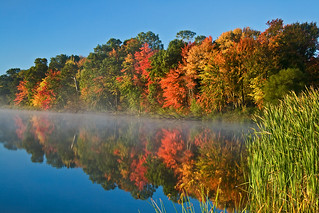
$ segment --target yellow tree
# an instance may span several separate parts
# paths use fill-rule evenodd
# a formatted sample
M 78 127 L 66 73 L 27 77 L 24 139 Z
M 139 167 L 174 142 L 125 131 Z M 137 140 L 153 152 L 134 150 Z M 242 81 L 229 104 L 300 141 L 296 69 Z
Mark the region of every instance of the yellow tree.
M 55 71 L 50 71 L 47 75 L 40 83 L 36 89 L 32 101 L 32 105 L 39 108 L 46 110 L 51 108 L 55 103 L 56 99 L 56 94 L 54 90 L 56 90 L 61 86 L 60 83 L 59 85 L 61 72 L 59 71 L 53 72 Z
M 250 79 L 253 75 L 252 73 L 255 68 L 255 48 L 257 44 L 257 39 L 260 32 L 252 30 L 249 28 L 245 28 L 243 29 L 237 29 L 222 34 L 216 41 L 216 51 L 218 51 L 217 55 L 215 56 L 213 65 L 218 69 L 221 74 L 220 76 L 224 86 L 223 85 L 224 100 L 229 107 L 235 108 L 239 107 L 243 107 L 251 103 L 250 96 L 247 94 L 250 94 L 252 89 L 250 86 Z

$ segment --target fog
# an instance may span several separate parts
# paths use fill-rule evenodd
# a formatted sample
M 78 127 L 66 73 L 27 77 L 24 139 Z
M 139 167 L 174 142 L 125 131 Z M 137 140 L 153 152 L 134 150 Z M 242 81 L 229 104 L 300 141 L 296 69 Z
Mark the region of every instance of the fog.
M 164 119 L 156 119 L 134 116 L 112 115 L 104 113 L 85 113 L 81 114 L 9 110 L 0 109 L 0 141 L 7 150 L 26 150 L 32 163 L 43 163 L 55 168 L 81 168 L 89 177 L 92 182 L 99 184 L 107 191 L 117 189 L 130 192 L 133 198 L 145 200 L 153 196 L 159 186 L 163 187 L 163 193 L 176 203 L 182 190 L 186 190 L 194 197 L 198 197 L 198 186 L 203 186 L 210 192 L 209 196 L 215 199 L 217 188 L 222 190 L 218 195 L 221 199 L 219 203 L 220 207 L 233 207 L 241 196 L 244 180 L 243 169 L 246 164 L 243 160 L 245 155 L 245 148 L 244 137 L 251 131 L 252 123 L 242 123 L 214 121 L 195 121 Z
M 39 119 L 39 125 L 48 125 L 41 122 L 50 122 L 54 125 L 59 125 L 59 131 L 69 131 L 76 132 L 80 128 L 103 130 L 101 129 L 120 129 L 125 128 L 128 126 L 132 126 L 136 127 L 135 131 L 138 131 L 138 128 L 143 127 L 144 131 L 151 132 L 162 128 L 169 129 L 177 129 L 181 130 L 186 129 L 199 130 L 208 129 L 219 134 L 230 135 L 238 137 L 245 137 L 252 129 L 255 125 L 249 122 L 236 122 L 214 121 L 199 121 L 193 120 L 163 119 L 151 118 L 136 116 L 120 115 L 116 115 L 105 113 L 62 113 L 56 112 L 36 111 L 20 110 L 0 109 L 0 141 L 4 142 L 3 139 L 6 135 L 11 134 L 17 130 L 17 119 L 28 120 L 38 118 Z

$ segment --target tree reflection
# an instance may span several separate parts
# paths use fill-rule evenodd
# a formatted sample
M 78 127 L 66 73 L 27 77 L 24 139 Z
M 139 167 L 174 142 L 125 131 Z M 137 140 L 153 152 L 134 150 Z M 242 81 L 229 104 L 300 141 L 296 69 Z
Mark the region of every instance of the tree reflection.
M 243 201 L 244 192 L 239 186 L 243 184 L 244 153 L 238 132 L 227 129 L 213 129 L 203 125 L 182 124 L 177 126 L 174 122 L 161 123 L 154 121 L 147 121 L 142 119 L 106 118 L 94 119 L 87 116 L 73 119 L 57 114 L 30 114 L 14 115 L 4 121 L 15 124 L 15 129 L 1 123 L 2 129 L 0 139 L 10 148 L 24 149 L 31 154 L 31 162 L 43 162 L 45 157 L 47 164 L 57 168 L 65 167 L 69 168 L 80 167 L 89 177 L 92 182 L 100 185 L 106 190 L 112 190 L 118 188 L 130 192 L 135 199 L 146 199 L 152 196 L 156 189 L 161 186 L 165 195 L 175 202 L 179 200 L 181 193 L 186 192 L 191 196 L 201 200 L 203 192 L 208 194 L 210 198 L 215 199 L 218 191 L 219 207 L 224 208 L 232 208 L 238 206 L 240 201 Z

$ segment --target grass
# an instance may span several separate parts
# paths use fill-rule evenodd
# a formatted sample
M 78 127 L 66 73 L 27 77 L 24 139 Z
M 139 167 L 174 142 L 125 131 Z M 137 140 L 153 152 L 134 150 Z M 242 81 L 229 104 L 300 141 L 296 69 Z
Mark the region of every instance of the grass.
M 258 119 L 258 129 L 248 141 L 248 156 L 249 180 L 250 184 L 249 189 L 250 196 L 248 205 L 251 212 L 319 212 L 319 108 L 319 92 L 313 89 L 309 89 L 297 96 L 294 92 L 284 98 L 279 105 L 265 107 L 263 116 Z

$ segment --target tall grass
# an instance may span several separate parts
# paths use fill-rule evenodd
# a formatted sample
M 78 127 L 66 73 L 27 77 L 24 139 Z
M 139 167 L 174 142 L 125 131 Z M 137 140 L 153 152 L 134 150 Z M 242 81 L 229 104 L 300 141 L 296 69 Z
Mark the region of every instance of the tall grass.
M 263 115 L 258 122 L 258 128 L 248 141 L 248 160 L 250 189 L 250 195 L 249 208 L 251 212 L 319 212 L 319 110 L 319 92 L 313 89 L 309 89 L 298 96 L 294 93 L 284 98 L 279 105 L 266 107 Z

